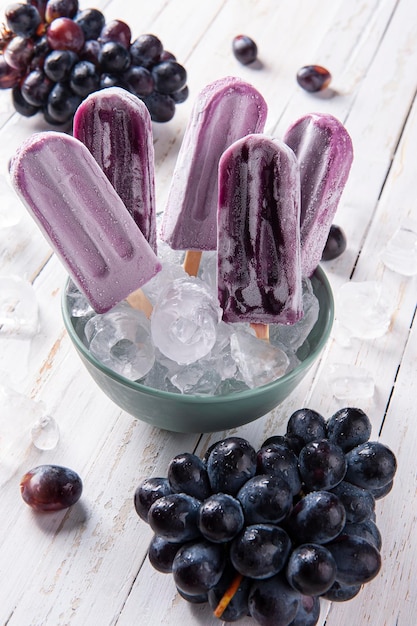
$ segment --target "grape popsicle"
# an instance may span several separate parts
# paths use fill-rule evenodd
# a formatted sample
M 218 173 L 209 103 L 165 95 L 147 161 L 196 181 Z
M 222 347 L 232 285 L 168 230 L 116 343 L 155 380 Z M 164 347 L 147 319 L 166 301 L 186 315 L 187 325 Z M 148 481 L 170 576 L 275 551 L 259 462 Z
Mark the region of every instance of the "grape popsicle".
M 29 212 L 75 282 L 97 313 L 104 313 L 138 289 L 154 276 L 161 268 L 160 262 L 114 189 L 89 151 L 79 140 L 60 132 L 44 131 L 33 135 L 25 141 L 12 159 L 10 175 L 13 185 Z
M 217 226 L 218 166 L 220 158 L 225 149 L 235 141 L 248 134 L 262 132 L 266 121 L 267 107 L 265 100 L 255 88 L 236 77 L 224 77 L 209 84 L 198 94 L 184 137 L 179 153 L 162 222 L 161 239 L 176 250 L 195 251 L 189 260 L 186 255 L 185 269 L 194 276 L 198 270 L 199 258 L 202 250 L 215 250 L 217 246 Z M 194 268 L 191 260 L 195 261 Z
M 332 222 L 348 177 L 353 158 L 353 150 L 351 138 L 341 122 L 329 114 L 312 113 L 304 116 L 291 125 L 284 136 L 284 142 L 294 151 L 300 164 L 301 186 L 301 223 L 300 227 L 301 245 L 301 263 L 303 276 L 310 277 L 320 262 Z
M 154 251 L 156 252 L 156 224 L 153 139 L 151 119 L 148 110 L 142 101 L 120 87 L 110 87 L 90 94 L 79 106 L 74 116 L 73 129 L 73 136 L 85 144 L 104 172 Z
M 237 141 L 228 148 L 221 157 L 219 168 L 218 238 L 218 294 L 225 322 L 241 321 L 266 325 L 273 323 L 292 324 L 302 317 L 302 288 L 301 284 L 299 219 L 300 215 L 300 178 L 298 162 L 292 150 L 281 141 L 259 134 L 251 134 Z

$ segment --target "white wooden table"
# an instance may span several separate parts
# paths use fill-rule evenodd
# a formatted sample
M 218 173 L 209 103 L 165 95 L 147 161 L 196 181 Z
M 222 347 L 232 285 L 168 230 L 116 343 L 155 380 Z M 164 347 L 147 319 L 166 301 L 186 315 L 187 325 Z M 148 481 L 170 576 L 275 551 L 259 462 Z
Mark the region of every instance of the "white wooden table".
M 296 409 L 308 405 L 328 417 L 344 404 L 361 406 L 373 423 L 372 437 L 389 445 L 398 457 L 399 467 L 393 492 L 377 504 L 377 522 L 383 537 L 383 571 L 350 602 L 341 604 L 322 603 L 320 623 L 329 626 L 414 626 L 417 622 L 417 523 L 416 461 L 417 439 L 416 390 L 417 367 L 416 277 L 405 277 L 386 268 L 379 255 L 394 232 L 408 217 L 417 220 L 417 105 L 417 3 L 413 0 L 217 0 L 199 3 L 189 0 L 157 0 L 135 3 L 118 0 L 81 1 L 81 8 L 95 6 L 103 10 L 107 19 L 122 18 L 130 24 L 134 36 L 154 32 L 187 68 L 190 99 L 178 107 L 174 119 L 167 124 L 154 125 L 158 210 L 162 212 L 178 149 L 195 94 L 208 82 L 225 75 L 237 75 L 255 85 L 270 105 L 266 133 L 280 137 L 291 121 L 310 111 L 330 112 L 344 122 L 353 139 L 356 159 L 335 220 L 347 234 L 348 248 L 342 256 L 324 266 L 335 292 L 346 281 L 380 280 L 388 290 L 395 310 L 389 332 L 375 340 L 354 341 L 347 349 L 331 338 L 322 358 L 301 386 L 275 411 L 233 433 L 248 438 L 256 448 L 268 435 L 283 433 L 287 417 Z M 31 443 L 27 423 L 20 433 L 0 494 L 0 623 L 8 626 L 209 625 L 219 623 L 205 606 L 190 605 L 177 596 L 172 577 L 153 571 L 145 555 L 151 531 L 134 512 L 132 500 L 135 488 L 145 476 L 165 475 L 169 458 L 182 451 L 204 452 L 210 443 L 232 433 L 181 435 L 154 429 L 121 411 L 96 387 L 83 368 L 65 332 L 60 311 L 60 298 L 65 272 L 24 210 L 17 226 L 0 231 L 0 275 L 17 275 L 33 282 L 40 307 L 40 332 L 32 341 L 0 339 L 0 372 L 3 380 L 28 397 L 43 401 L 60 426 L 61 438 L 54 451 L 38 451 Z M 65 512 L 37 515 L 21 501 L 18 481 L 27 470 L 41 463 L 56 463 L 76 469 L 84 481 L 84 492 L 79 504 Z M 24 138 L 45 125 L 40 118 L 25 119 L 13 113 L 8 90 L 0 93 L 0 174 L 6 174 L 8 160 Z M 376 384 L 372 399 L 354 398 L 348 404 L 333 397 L 326 377 L 331 365 L 340 363 L 367 368 Z M 333 74 L 333 98 L 307 94 L 295 82 L 297 68 L 310 63 L 324 64 Z M 240 33 L 249 34 L 258 44 L 262 69 L 241 66 L 231 53 L 231 38 Z M 244 626 L 254 623 L 249 618 L 240 622 Z M 1 0 L 1 15 L 8 2 Z

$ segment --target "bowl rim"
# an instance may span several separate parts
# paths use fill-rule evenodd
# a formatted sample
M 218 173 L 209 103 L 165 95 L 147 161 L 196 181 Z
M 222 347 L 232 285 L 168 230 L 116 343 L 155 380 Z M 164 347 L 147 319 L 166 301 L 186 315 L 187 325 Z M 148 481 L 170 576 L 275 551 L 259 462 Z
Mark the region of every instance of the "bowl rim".
M 68 310 L 66 296 L 68 284 L 71 278 L 67 277 L 61 297 L 61 310 L 65 327 L 69 336 L 76 348 L 89 363 L 104 374 L 123 386 L 149 396 L 183 402 L 189 404 L 205 402 L 213 405 L 241 400 L 263 394 L 279 384 L 285 384 L 298 377 L 301 369 L 307 371 L 323 349 L 330 335 L 333 325 L 335 310 L 335 303 L 330 283 L 322 267 L 318 266 L 313 274 L 325 289 L 329 302 L 329 307 L 327 312 L 325 329 L 313 351 L 299 364 L 290 371 L 274 381 L 258 387 L 238 391 L 223 395 L 185 394 L 156 389 L 131 380 L 113 371 L 94 357 L 89 351 L 76 332 L 71 321 L 71 317 Z

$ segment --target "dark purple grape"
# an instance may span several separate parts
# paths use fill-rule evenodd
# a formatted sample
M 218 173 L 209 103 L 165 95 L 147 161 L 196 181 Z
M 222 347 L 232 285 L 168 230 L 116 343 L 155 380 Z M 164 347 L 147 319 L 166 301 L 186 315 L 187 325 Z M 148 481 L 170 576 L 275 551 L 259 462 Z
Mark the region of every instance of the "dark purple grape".
M 20 482 L 20 488 L 22 497 L 25 502 L 34 509 L 38 511 L 56 511 L 68 508 L 77 502 L 81 496 L 83 484 L 79 476 L 75 471 L 68 468 L 56 465 L 41 465 L 31 470 L 24 475 Z
M 46 33 L 48 42 L 51 48 L 55 50 L 71 50 L 75 52 L 79 52 L 83 48 L 85 41 L 84 33 L 80 25 L 71 19 L 66 17 L 62 17 L 54 20 L 48 27 Z
M 356 485 L 365 489 L 378 489 L 382 487 L 393 480 L 397 467 L 396 457 L 392 451 L 385 445 L 375 441 L 372 442 L 368 441 L 354 448 L 348 452 L 346 456 L 348 465 L 346 476 L 346 480 Z
M 182 453 L 171 459 L 168 468 L 168 479 L 173 493 L 186 493 L 200 500 L 204 500 L 211 495 L 211 490 L 206 467 L 202 460 L 196 455 L 189 453 Z
M 41 69 L 34 70 L 27 75 L 22 83 L 21 88 L 22 95 L 29 104 L 39 107 L 43 106 L 47 101 L 53 86 L 53 82 L 47 77 Z
M 282 476 L 261 474 L 255 476 L 247 481 L 241 488 L 236 497 L 240 502 L 242 506 L 246 524 L 269 523 L 276 524 L 285 518 L 292 507 L 293 495 L 289 484 Z
M 80 26 L 84 34 L 86 40 L 97 40 L 105 24 L 105 18 L 102 12 L 94 8 L 89 8 L 79 12 L 74 18 L 74 22 Z
M 71 71 L 70 80 L 70 86 L 74 93 L 83 98 L 84 98 L 91 93 L 99 89 L 100 85 L 100 77 L 94 64 L 88 61 L 82 60 L 75 64 Z
M 136 489 L 134 495 L 134 506 L 136 511 L 140 518 L 146 522 L 148 522 L 148 513 L 150 508 L 155 501 L 161 497 L 172 493 L 168 479 L 163 477 L 151 477 L 143 480 Z
M 177 60 L 175 55 L 171 52 L 166 50 L 163 50 L 160 55 L 159 57 L 159 61 L 165 61 L 170 60 L 175 61 Z
M 149 69 L 159 62 L 161 54 L 163 53 L 163 45 L 159 38 L 151 34 L 142 34 L 133 41 L 130 47 L 130 53 L 132 61 L 132 64 L 144 66 Z
M 149 111 L 152 121 L 162 123 L 170 121 L 174 117 L 175 111 L 175 100 L 169 95 L 161 94 L 155 91 L 151 94 L 143 98 L 143 100 Z
M 369 490 L 372 494 L 376 500 L 379 499 L 384 498 L 392 490 L 394 482 L 394 480 L 391 480 L 383 486 L 379 488 L 374 488 Z
M 8 28 L 15 34 L 24 38 L 32 37 L 35 34 L 38 27 L 41 23 L 41 18 L 37 8 L 30 4 L 18 3 L 14 3 L 7 6 L 5 13 L 6 21 Z
M 348 601 L 353 598 L 358 594 L 362 587 L 360 584 L 356 585 L 345 585 L 339 582 L 340 581 L 335 581 L 331 588 L 321 597 L 323 597 L 328 600 L 336 602 L 343 602 Z
M 294 452 L 290 449 L 286 443 L 274 443 L 274 440 L 269 444 L 268 442 L 271 438 L 265 442 L 257 453 L 257 474 L 268 474 L 276 476 L 280 476 L 288 482 L 293 496 L 297 495 L 301 489 L 301 482 L 298 469 L 298 459 Z
M 170 542 L 158 535 L 154 535 L 149 545 L 148 554 L 149 561 L 156 570 L 162 573 L 171 573 L 172 569 L 173 561 L 179 549 L 184 544 Z
M 206 593 L 218 583 L 223 573 L 225 567 L 226 561 L 224 550 L 220 544 L 216 544 L 206 541 L 200 541 L 182 546 L 178 551 L 173 562 L 172 572 L 176 586 L 185 593 L 191 595 L 198 595 Z
M 346 452 L 359 445 L 369 440 L 371 434 L 372 426 L 368 416 L 360 409 L 352 407 L 347 407 L 339 410 L 327 421 L 327 436 L 329 440 L 335 443 Z
M 319 620 L 320 612 L 320 600 L 318 597 L 306 596 L 301 595 L 300 602 L 297 613 L 294 619 L 288 626 L 315 626 Z
M 275 575 L 283 569 L 290 553 L 291 547 L 291 542 L 287 533 L 279 526 L 271 524 L 253 524 L 245 527 L 237 537 L 230 543 L 230 559 L 234 568 L 243 575 L 255 579 L 261 579 L 268 578 Z
M 45 21 L 49 23 L 56 19 L 60 17 L 66 17 L 73 18 L 76 14 L 78 10 L 78 0 L 48 0 L 45 10 Z
M 126 48 L 118 42 L 107 42 L 102 45 L 99 57 L 99 61 L 102 69 L 104 72 L 116 74 L 124 72 L 129 67 L 130 61 L 130 55 Z
M 79 54 L 80 59 L 84 60 L 89 61 L 95 64 L 96 66 L 99 65 L 99 59 L 100 55 L 101 47 L 100 43 L 96 40 L 87 40 Z
M 324 90 L 329 86 L 332 77 L 329 71 L 325 68 L 318 65 L 307 65 L 309 66 L 304 66 L 298 71 L 296 76 L 298 84 L 305 90 L 312 93 Z
M 212 449 L 207 461 L 207 469 L 212 491 L 228 493 L 235 496 L 244 483 L 254 476 L 256 471 L 256 453 L 253 447 L 245 439 L 238 437 L 230 437 L 218 442 Z
M 337 569 L 337 581 L 349 586 L 356 585 L 361 585 L 370 581 L 377 575 L 381 567 L 381 557 L 379 552 L 373 544 L 358 536 L 343 534 L 335 540 L 327 544 L 327 548 L 331 553 L 336 561 Z
M 68 50 L 54 50 L 49 53 L 45 59 L 43 70 L 50 80 L 57 82 L 65 81 L 69 79 L 73 67 L 79 58 L 75 52 Z
M 49 94 L 46 109 L 49 122 L 57 124 L 65 124 L 71 121 L 76 110 L 82 101 L 81 97 L 75 94 L 66 83 L 56 83 Z
M 299 469 L 301 478 L 307 490 L 328 490 L 332 489 L 342 481 L 346 473 L 347 467 L 346 459 L 343 451 L 340 447 L 326 439 L 322 439 L 318 441 L 312 441 L 306 444 L 299 454 Z
M 148 514 L 148 522 L 154 532 L 168 540 L 176 543 L 188 541 L 197 537 L 200 535 L 197 525 L 197 519 L 200 501 L 186 494 L 170 494 L 157 499 L 150 508 Z
M 39 107 L 29 104 L 23 97 L 19 86 L 17 84 L 12 90 L 12 99 L 13 105 L 16 111 L 23 116 L 27 117 L 31 117 L 37 113 L 40 109 Z
M 252 582 L 249 578 L 243 577 L 239 574 L 229 565 L 225 569 L 221 578 L 217 585 L 208 592 L 208 601 L 210 606 L 216 617 L 226 622 L 234 622 L 248 615 L 248 598 L 250 587 Z M 229 602 L 224 610 L 219 612 L 218 607 L 225 594 L 229 591 L 232 585 L 234 586 L 237 585 Z
M 208 594 L 206 593 L 191 595 L 186 593 L 177 587 L 177 591 L 178 593 L 183 599 L 192 604 L 203 604 L 208 602 Z
M 177 105 L 185 101 L 189 96 L 189 89 L 187 85 L 181 89 L 177 91 L 170 94 L 171 97 Z
M 334 259 L 340 256 L 345 250 L 347 246 L 347 240 L 344 232 L 340 227 L 335 225 L 331 225 L 324 249 L 323 250 L 321 260 L 324 261 L 329 261 Z
M 130 45 L 131 37 L 131 30 L 129 26 L 124 22 L 120 20 L 116 19 L 108 22 L 104 25 L 100 34 L 99 38 L 99 42 L 102 43 L 113 41 L 117 42 L 121 44 L 128 49 Z
M 349 523 L 361 522 L 371 518 L 375 510 L 375 499 L 369 491 L 361 488 L 346 481 L 342 481 L 331 491 L 339 497 L 346 511 L 346 522 Z
M 337 569 L 335 560 L 330 552 L 323 545 L 311 544 L 304 544 L 294 549 L 291 554 L 286 569 L 286 576 L 289 583 L 292 587 L 304 595 L 313 596 L 317 596 L 326 592 L 333 584 L 336 578 Z
M 364 521 L 355 523 L 347 523 L 342 530 L 341 535 L 345 534 L 350 535 L 354 535 L 362 538 L 371 543 L 380 551 L 382 546 L 382 539 L 381 534 L 379 530 L 374 521 L 369 519 Z
M 270 446 L 271 444 L 275 445 L 276 444 L 280 445 L 285 446 L 290 450 L 291 450 L 290 445 L 289 447 L 288 441 L 285 435 L 275 435 L 268 437 L 261 445 L 261 449 Z
M 140 66 L 130 66 L 128 70 L 123 74 L 123 78 L 126 82 L 129 89 L 138 96 L 143 97 L 149 96 L 154 91 L 155 85 L 151 72 L 145 68 Z
M 15 87 L 19 82 L 22 76 L 22 72 L 8 65 L 5 60 L 3 55 L 0 55 L 0 89 L 7 89 Z
M 155 83 L 155 88 L 159 93 L 168 94 L 179 91 L 186 85 L 187 75 L 185 68 L 175 61 L 171 61 L 164 61 L 154 66 L 151 73 Z
M 301 600 L 301 596 L 298 592 L 291 588 L 282 573 L 267 579 L 255 581 L 252 585 L 249 593 L 248 604 L 250 614 L 260 626 L 287 626 L 295 619 Z
M 123 80 L 121 76 L 115 76 L 111 74 L 106 73 L 102 73 L 100 76 L 100 89 L 102 89 L 110 87 L 116 87 L 114 86 L 125 88 L 125 85 Z
M 34 53 L 34 43 L 32 39 L 24 38 L 20 36 L 16 36 L 9 41 L 3 52 L 4 59 L 9 66 L 17 70 L 24 70 L 26 71 Z
M 325 438 L 326 436 L 326 422 L 323 416 L 316 411 L 308 408 L 303 408 L 294 412 L 289 418 L 287 423 L 286 436 L 292 449 L 298 454 L 304 445 L 310 442 Z
M 241 63 L 245 65 L 251 64 L 257 59 L 258 49 L 256 43 L 249 36 L 243 35 L 238 35 L 233 39 L 232 46 L 233 53 L 236 59 Z
M 29 67 L 30 70 L 39 69 L 43 69 L 45 60 L 51 49 L 48 42 L 47 36 L 45 34 L 34 40 L 34 48 L 33 53 Z
M 38 11 L 42 21 L 44 20 L 46 7 L 48 0 L 27 0 L 27 4 L 29 4 L 36 8 Z
M 346 516 L 344 508 L 339 499 L 335 494 L 325 491 L 314 491 L 309 493 L 296 504 L 288 516 L 285 526 L 294 542 L 299 545 L 305 543 L 315 543 L 324 544 L 336 538 L 344 527 Z
M 215 543 L 224 543 L 231 540 L 242 530 L 244 523 L 244 516 L 240 502 L 231 495 L 222 493 L 218 493 L 210 496 L 200 506 L 198 517 L 198 527 L 203 536 L 207 539 Z

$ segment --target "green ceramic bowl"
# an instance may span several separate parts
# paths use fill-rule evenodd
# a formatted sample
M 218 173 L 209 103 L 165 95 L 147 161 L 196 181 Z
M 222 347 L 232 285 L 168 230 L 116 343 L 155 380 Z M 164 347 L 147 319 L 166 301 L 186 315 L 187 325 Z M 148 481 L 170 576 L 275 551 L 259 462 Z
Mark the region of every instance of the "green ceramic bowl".
M 154 426 L 171 431 L 186 433 L 215 432 L 234 428 L 252 421 L 264 415 L 277 406 L 292 392 L 306 375 L 326 343 L 332 327 L 334 315 L 334 303 L 331 288 L 323 270 L 319 267 L 312 278 L 313 289 L 319 301 L 320 306 L 318 319 L 308 338 L 308 349 L 301 347 L 298 354 L 302 354 L 302 361 L 295 369 L 275 381 L 255 389 L 238 392 L 223 396 L 206 396 L 184 395 L 156 390 L 129 380 L 107 368 L 92 356 L 75 331 L 67 306 L 64 289 L 62 303 L 63 319 L 70 337 L 83 363 L 94 380 L 106 395 L 121 408 L 135 417 Z

